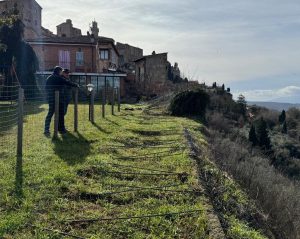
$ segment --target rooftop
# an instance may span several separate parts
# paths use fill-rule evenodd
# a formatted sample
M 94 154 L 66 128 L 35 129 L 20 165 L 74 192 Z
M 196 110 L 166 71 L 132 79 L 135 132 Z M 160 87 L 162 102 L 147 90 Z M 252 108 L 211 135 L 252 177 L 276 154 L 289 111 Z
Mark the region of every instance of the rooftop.
M 114 43 L 114 41 L 112 38 L 100 37 L 94 38 L 91 36 L 86 36 L 68 37 L 62 37 L 54 36 L 56 37 L 42 38 L 32 39 L 26 40 L 30 43 L 57 43 L 76 44 L 96 44 L 97 42 L 97 41 L 110 43 Z
M 166 55 L 169 53 L 161 53 L 157 54 L 153 54 L 144 56 L 133 61 L 136 62 L 149 58 L 160 56 Z

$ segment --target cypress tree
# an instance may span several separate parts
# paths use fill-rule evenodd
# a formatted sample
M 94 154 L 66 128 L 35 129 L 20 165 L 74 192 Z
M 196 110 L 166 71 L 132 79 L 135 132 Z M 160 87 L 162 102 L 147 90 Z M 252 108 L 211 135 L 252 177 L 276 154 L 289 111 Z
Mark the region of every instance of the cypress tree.
M 237 105 L 239 113 L 245 116 L 246 115 L 247 107 L 247 102 L 245 96 L 241 94 L 240 96 L 239 94 L 239 96 L 236 103 L 237 103 Z
M 253 144 L 251 145 L 256 146 L 258 143 L 258 141 L 254 125 L 252 123 L 249 133 L 249 141 Z
M 280 124 L 284 124 L 286 120 L 286 114 L 285 110 L 283 110 L 279 117 L 279 120 Z
M 225 91 L 225 85 L 223 83 L 222 87 L 222 91 Z
M 287 124 L 285 120 L 282 127 L 282 132 L 283 134 L 287 134 L 288 133 Z
M 261 147 L 268 150 L 271 149 L 271 143 L 267 128 L 267 124 L 265 120 L 262 118 L 260 118 L 257 123 L 256 130 L 257 137 L 260 148 Z

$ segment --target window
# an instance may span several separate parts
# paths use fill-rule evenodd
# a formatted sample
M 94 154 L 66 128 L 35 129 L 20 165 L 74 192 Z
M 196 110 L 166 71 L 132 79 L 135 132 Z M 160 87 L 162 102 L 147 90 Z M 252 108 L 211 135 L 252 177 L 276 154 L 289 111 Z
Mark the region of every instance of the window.
M 109 60 L 109 50 L 100 50 L 100 59 L 103 60 Z
M 68 51 L 60 50 L 59 53 L 59 65 L 64 68 L 69 69 L 70 69 L 70 52 Z
M 76 66 L 83 66 L 84 64 L 84 56 L 83 52 L 79 51 L 80 52 L 76 52 Z

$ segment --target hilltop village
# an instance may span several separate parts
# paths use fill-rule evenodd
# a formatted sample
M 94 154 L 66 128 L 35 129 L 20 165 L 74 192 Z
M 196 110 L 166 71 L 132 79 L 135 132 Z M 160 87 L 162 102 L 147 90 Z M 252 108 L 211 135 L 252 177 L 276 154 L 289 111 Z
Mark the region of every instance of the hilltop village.
M 144 55 L 144 51 L 141 48 L 118 42 L 111 38 L 102 36 L 97 22 L 93 21 L 88 32 L 84 35 L 81 29 L 76 28 L 73 24 L 72 20 L 68 19 L 56 27 L 56 34 L 42 26 L 42 7 L 34 0 L 6 0 L 0 2 L 0 11 L 3 12 L 16 8 L 24 25 L 24 40 L 30 44 L 34 50 L 37 56 L 39 64 L 39 70 L 36 74 L 38 78 L 44 79 L 56 65 L 69 69 L 73 74 L 73 78 L 79 83 L 92 83 L 97 86 L 103 84 L 99 78 L 117 78 L 121 89 L 121 96 L 124 98 L 138 95 L 143 96 L 152 97 L 161 95 L 179 88 L 198 85 L 198 82 L 188 81 L 188 78 L 183 78 L 177 62 L 173 66 L 168 60 L 168 53 L 156 53 L 155 51 L 150 55 Z

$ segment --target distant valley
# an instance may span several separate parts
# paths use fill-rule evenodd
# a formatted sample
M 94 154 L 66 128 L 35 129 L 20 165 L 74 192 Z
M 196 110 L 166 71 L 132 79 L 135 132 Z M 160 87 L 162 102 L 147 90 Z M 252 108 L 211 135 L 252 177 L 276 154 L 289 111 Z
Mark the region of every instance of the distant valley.
M 300 108 L 300 104 L 283 103 L 277 102 L 248 102 L 249 105 L 255 105 L 263 107 L 270 109 L 276 110 L 278 111 L 287 110 L 294 107 L 299 108 Z

